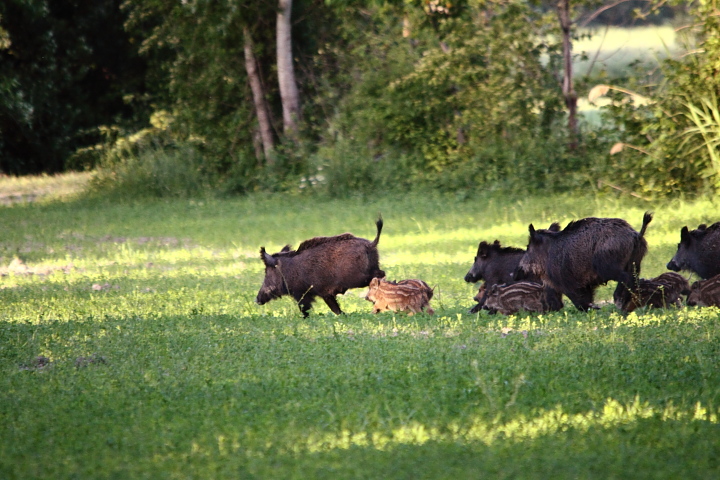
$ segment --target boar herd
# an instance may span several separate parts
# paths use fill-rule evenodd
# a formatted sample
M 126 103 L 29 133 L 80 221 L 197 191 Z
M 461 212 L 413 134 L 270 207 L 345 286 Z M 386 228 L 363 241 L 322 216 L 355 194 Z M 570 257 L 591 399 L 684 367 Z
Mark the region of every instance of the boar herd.
M 645 234 L 654 215 L 646 211 L 638 232 L 624 219 L 590 217 L 570 222 L 564 229 L 555 222 L 546 229 L 537 229 L 530 223 L 527 249 L 503 246 L 497 241 L 480 243 L 472 266 L 464 278 L 469 283 L 483 282 L 474 298 L 477 303 L 469 312 L 476 313 L 481 310 L 508 315 L 521 311 L 548 312 L 563 309 L 563 295 L 580 311 L 598 308 L 594 303 L 594 290 L 610 281 L 616 282 L 613 298 L 615 306 L 623 312 L 631 312 L 639 308 L 663 308 L 682 305 L 684 295 L 688 305 L 720 306 L 720 221 L 710 226 L 703 224 L 691 231 L 682 227 L 677 252 L 667 265 L 670 271 L 650 279 L 640 278 L 641 263 L 648 250 Z M 328 237 L 316 237 L 302 242 L 295 251 L 288 244 L 280 252 L 269 255 L 262 246 L 260 252 L 265 268 L 265 278 L 256 299 L 258 305 L 288 294 L 295 299 L 303 316 L 307 317 L 315 299 L 321 297 L 334 314 L 343 313 L 335 297 L 349 289 L 369 287 L 366 299 L 373 303 L 373 313 L 385 311 L 406 311 L 410 314 L 422 312 L 434 313 L 429 303 L 434 291 L 425 281 L 417 279 L 388 281 L 380 268 L 378 248 L 383 222 L 381 216 L 376 222 L 377 234 L 372 242 L 349 233 Z M 702 279 L 691 284 L 678 271 L 690 271 Z

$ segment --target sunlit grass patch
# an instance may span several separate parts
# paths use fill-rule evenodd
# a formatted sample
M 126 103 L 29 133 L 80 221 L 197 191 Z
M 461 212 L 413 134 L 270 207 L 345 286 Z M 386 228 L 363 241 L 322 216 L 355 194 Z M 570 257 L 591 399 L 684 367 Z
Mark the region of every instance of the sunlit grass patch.
M 0 175 L 0 205 L 7 205 L 15 203 L 62 199 L 83 193 L 92 175 L 88 172 L 69 172 L 64 174 L 15 177 L 15 176 Z
M 718 411 L 699 404 L 685 411 L 672 405 L 662 408 L 656 408 L 636 397 L 630 404 L 624 404 L 610 398 L 596 410 L 583 413 L 568 413 L 560 406 L 528 416 L 523 415 L 506 422 L 497 419 L 473 418 L 461 423 L 453 423 L 441 426 L 428 426 L 415 422 L 397 427 L 389 432 L 355 432 L 344 430 L 338 433 L 323 435 L 312 435 L 307 440 L 291 447 L 294 453 L 327 451 L 337 449 L 348 449 L 355 446 L 386 450 L 396 448 L 400 445 L 421 445 L 431 442 L 454 443 L 470 443 L 479 442 L 489 446 L 498 443 L 521 443 L 571 431 L 576 434 L 587 434 L 591 429 L 616 430 L 620 427 L 631 428 L 640 420 L 654 418 L 664 422 L 704 422 L 715 425 L 719 418 Z

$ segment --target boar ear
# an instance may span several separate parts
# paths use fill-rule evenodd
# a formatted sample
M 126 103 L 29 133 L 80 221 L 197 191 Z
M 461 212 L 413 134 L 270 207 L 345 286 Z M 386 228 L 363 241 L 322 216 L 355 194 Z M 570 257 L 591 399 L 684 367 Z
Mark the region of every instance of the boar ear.
M 551 232 L 559 232 L 561 229 L 560 224 L 556 222 L 553 222 L 548 229 Z
M 285 253 L 291 251 L 291 245 L 288 244 L 282 248 L 280 252 L 283 253 Z
M 277 264 L 277 260 L 273 257 L 272 256 L 267 254 L 265 248 L 261 246 L 260 252 L 263 263 L 268 267 L 275 267 Z
M 681 230 L 680 235 L 681 239 L 681 243 L 684 242 L 689 242 L 691 239 L 687 226 L 684 226 Z
M 536 236 L 536 231 L 532 223 L 529 225 L 529 229 L 530 239 L 531 241 L 535 239 L 537 235 Z

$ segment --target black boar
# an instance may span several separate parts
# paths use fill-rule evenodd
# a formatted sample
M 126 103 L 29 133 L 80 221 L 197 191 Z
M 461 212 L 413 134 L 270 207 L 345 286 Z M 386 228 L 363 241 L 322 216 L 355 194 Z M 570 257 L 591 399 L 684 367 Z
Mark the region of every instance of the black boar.
M 492 313 L 499 312 L 504 315 L 509 315 L 514 314 L 522 310 L 541 313 L 549 311 L 549 308 L 545 300 L 545 294 L 543 285 L 536 283 L 522 281 L 505 285 L 492 285 L 489 289 L 484 307 Z
M 383 278 L 374 278 L 370 283 L 368 292 L 365 298 L 374 303 L 373 313 L 388 311 L 408 311 L 409 315 L 425 310 L 430 314 L 434 314 L 433 310 L 428 303 L 433 296 L 433 290 L 424 281 L 415 279 L 403 280 L 399 282 L 394 282 L 388 281 Z
M 618 218 L 599 218 L 591 217 L 571 222 L 561 231 L 535 230 L 532 223 L 529 227 L 530 236 L 527 250 L 521 261 L 515 278 L 521 280 L 528 272 L 539 276 L 545 284 L 566 295 L 579 310 L 586 311 L 592 306 L 595 288 L 611 280 L 618 281 L 616 295 L 621 288 L 637 289 L 637 280 L 640 270 L 640 264 L 647 251 L 647 243 L 644 237 L 647 226 L 652 219 L 652 214 L 646 211 L 640 233 L 636 232 L 626 221 Z
M 720 307 L 720 274 L 705 280 L 697 281 L 692 284 L 690 292 L 687 299 L 687 304 L 691 306 L 716 306 Z
M 677 252 L 667 265 L 667 269 L 675 271 L 688 270 L 694 272 L 703 279 L 708 279 L 720 273 L 720 221 L 708 227 L 703 224 L 690 232 L 686 226 L 681 229 Z
M 385 277 L 385 272 L 379 268 L 379 255 L 377 247 L 384 222 L 381 217 L 376 222 L 377 234 L 373 242 L 347 233 L 330 237 L 316 237 L 302 242 L 296 251 L 287 246 L 278 253 L 269 256 L 263 246 L 260 251 L 265 267 L 265 277 L 256 299 L 256 303 L 261 305 L 284 295 L 291 295 L 297 302 L 304 317 L 307 317 L 315 297 L 321 297 L 335 315 L 342 313 L 335 296 L 345 293 L 348 289 L 366 287 L 374 277 Z
M 484 279 L 484 289 L 479 290 L 485 295 L 477 295 L 473 298 L 478 302 L 469 312 L 476 313 L 481 310 L 484 305 L 489 286 L 500 284 L 508 284 L 515 281 L 514 274 L 518 267 L 520 261 L 526 250 L 513 247 L 502 247 L 497 239 L 492 244 L 483 241 L 479 243 L 477 254 L 474 259 L 474 263 L 464 278 L 467 283 L 474 283 Z M 547 293 L 551 304 L 556 306 L 556 310 L 562 307 L 561 295 L 549 288 Z M 529 273 L 523 280 L 527 281 L 541 283 L 541 278 Z M 554 223 L 550 226 L 549 231 L 559 231 L 559 225 Z
M 464 278 L 466 282 L 473 283 L 483 280 L 490 285 L 508 283 L 513 281 L 513 274 L 517 267 L 525 251 L 523 249 L 511 247 L 501 247 L 500 242 L 496 240 L 491 244 L 484 241 L 479 243 L 477 254 L 474 259 L 474 263 Z

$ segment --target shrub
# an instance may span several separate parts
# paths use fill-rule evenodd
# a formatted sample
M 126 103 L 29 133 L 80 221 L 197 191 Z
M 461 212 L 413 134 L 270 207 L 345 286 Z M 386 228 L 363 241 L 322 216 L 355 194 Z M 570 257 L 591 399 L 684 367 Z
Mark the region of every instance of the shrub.
M 167 146 L 156 145 L 142 148 L 137 152 L 129 151 L 121 157 L 105 161 L 98 169 L 90 182 L 90 191 L 105 195 L 131 198 L 138 197 L 193 197 L 211 194 L 213 175 L 203 170 L 203 159 L 197 147 L 187 144 Z

